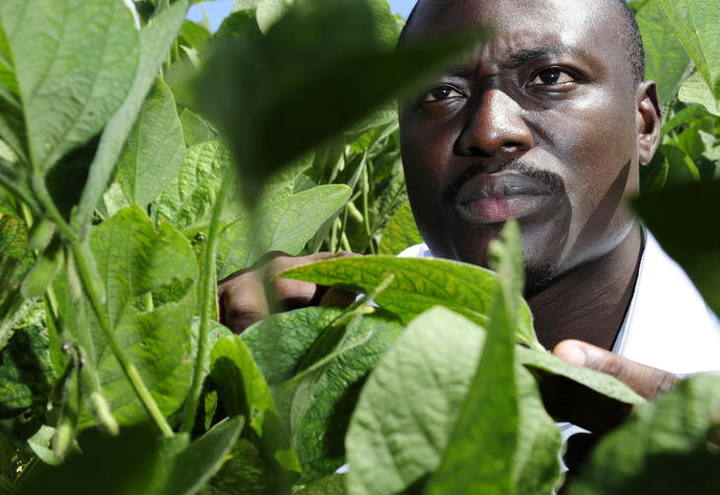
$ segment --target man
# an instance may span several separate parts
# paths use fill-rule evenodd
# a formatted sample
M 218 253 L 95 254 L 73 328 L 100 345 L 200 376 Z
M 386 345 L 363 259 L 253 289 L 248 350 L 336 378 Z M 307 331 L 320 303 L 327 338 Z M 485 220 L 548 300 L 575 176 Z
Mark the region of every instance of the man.
M 490 38 L 460 65 L 438 78 L 428 89 L 402 105 L 400 115 L 402 152 L 409 197 L 421 233 L 428 245 L 412 248 L 408 254 L 419 256 L 431 255 L 486 265 L 486 248 L 508 218 L 517 217 L 523 230 L 528 297 L 540 341 L 567 362 L 613 374 L 649 399 L 672 386 L 678 374 L 720 369 L 720 326 L 686 277 L 633 218 L 623 199 L 638 192 L 640 166 L 649 162 L 658 146 L 661 118 L 655 82 L 645 81 L 642 46 L 633 16 L 622 0 L 420 0 L 403 34 L 402 42 L 442 36 L 478 26 L 489 27 Z M 219 288 L 225 322 L 239 330 L 265 314 L 257 280 L 250 272 L 226 280 Z M 279 299 L 301 305 L 317 299 L 315 285 L 287 280 L 278 282 Z M 270 264 L 271 274 L 330 254 L 300 258 L 276 257 Z M 692 325 L 681 324 L 692 317 Z

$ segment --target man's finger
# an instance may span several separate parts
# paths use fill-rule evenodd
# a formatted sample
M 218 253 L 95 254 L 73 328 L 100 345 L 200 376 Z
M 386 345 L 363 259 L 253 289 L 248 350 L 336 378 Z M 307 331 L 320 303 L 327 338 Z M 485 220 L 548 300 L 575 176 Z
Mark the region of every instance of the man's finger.
M 558 344 L 553 351 L 555 355 L 570 364 L 587 368 L 614 376 L 645 398 L 650 399 L 673 388 L 678 379 L 675 375 L 658 369 L 637 363 L 585 342 L 574 340 L 567 340 Z

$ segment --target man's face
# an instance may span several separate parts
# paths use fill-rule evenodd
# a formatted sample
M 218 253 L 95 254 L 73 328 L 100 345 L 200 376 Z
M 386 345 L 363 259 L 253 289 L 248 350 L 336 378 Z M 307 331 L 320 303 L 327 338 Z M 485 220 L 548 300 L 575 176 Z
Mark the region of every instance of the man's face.
M 523 230 L 529 291 L 537 290 L 556 276 L 580 264 L 602 256 L 618 246 L 631 230 L 634 221 L 623 203 L 624 196 L 638 191 L 638 140 L 643 126 L 631 64 L 615 24 L 618 17 L 604 0 L 422 0 L 406 36 L 410 39 L 438 36 L 481 25 L 490 29 L 491 37 L 462 64 L 436 80 L 429 89 L 403 105 L 400 118 L 403 160 L 409 196 L 420 231 L 435 255 L 485 265 L 487 246 L 508 218 L 517 217 Z

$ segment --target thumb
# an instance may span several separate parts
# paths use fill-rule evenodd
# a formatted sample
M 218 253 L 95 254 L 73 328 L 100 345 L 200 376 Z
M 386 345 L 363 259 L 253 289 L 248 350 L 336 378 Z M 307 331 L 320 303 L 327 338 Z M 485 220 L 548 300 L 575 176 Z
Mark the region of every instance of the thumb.
M 631 361 L 599 347 L 578 340 L 567 340 L 558 343 L 552 353 L 569 364 L 587 368 L 614 376 L 634 390 L 640 395 L 647 399 L 652 399 L 658 395 L 673 388 L 678 379 L 675 375 L 662 370 Z

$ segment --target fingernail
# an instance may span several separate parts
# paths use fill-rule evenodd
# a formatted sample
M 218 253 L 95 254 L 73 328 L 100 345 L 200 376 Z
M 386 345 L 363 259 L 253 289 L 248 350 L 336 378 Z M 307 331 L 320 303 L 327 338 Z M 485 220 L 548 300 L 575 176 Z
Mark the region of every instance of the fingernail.
M 581 346 L 574 344 L 564 344 L 556 352 L 557 356 L 569 364 L 580 367 L 584 366 L 587 361 L 587 356 L 584 350 Z

